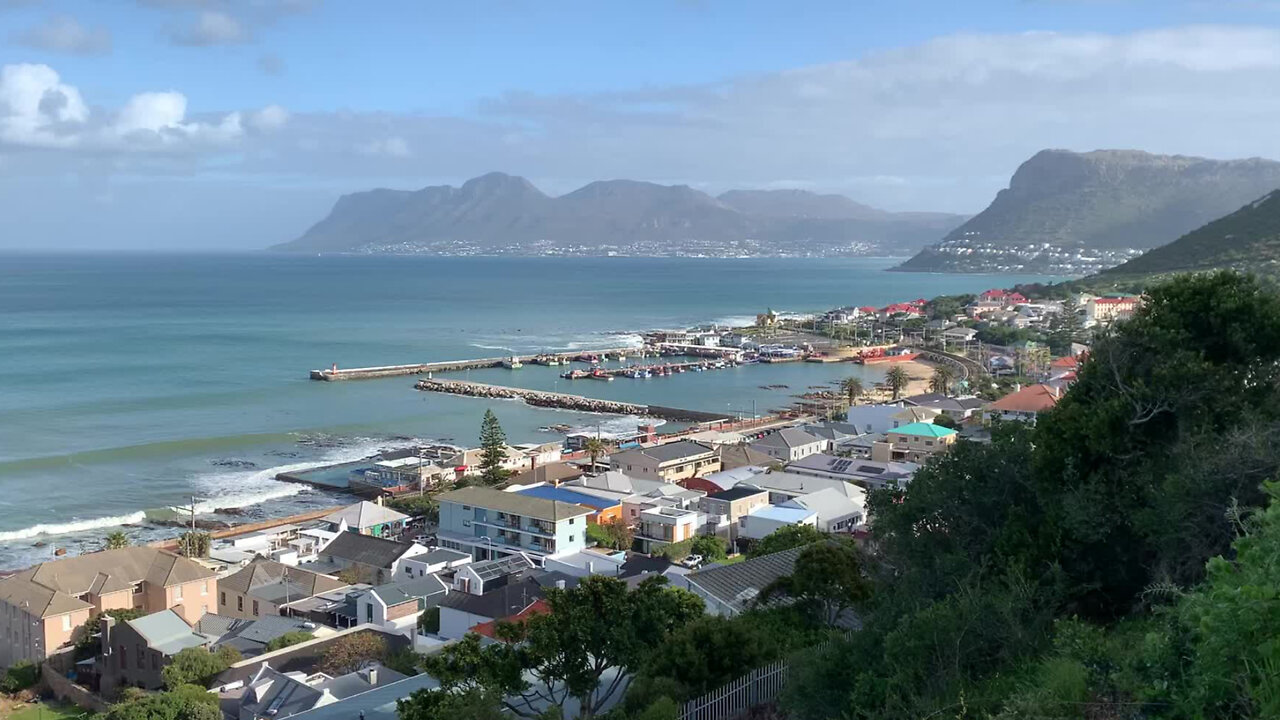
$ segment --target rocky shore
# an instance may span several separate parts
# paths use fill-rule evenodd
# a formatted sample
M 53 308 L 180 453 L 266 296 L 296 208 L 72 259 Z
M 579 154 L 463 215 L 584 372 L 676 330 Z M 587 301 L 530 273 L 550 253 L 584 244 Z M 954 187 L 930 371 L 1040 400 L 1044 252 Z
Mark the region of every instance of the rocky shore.
M 648 406 L 637 404 L 595 399 L 567 394 L 523 389 L 469 382 L 431 379 L 417 381 L 415 388 L 422 391 L 432 391 L 472 397 L 500 399 L 519 399 L 533 406 L 586 412 L 646 416 L 651 414 Z

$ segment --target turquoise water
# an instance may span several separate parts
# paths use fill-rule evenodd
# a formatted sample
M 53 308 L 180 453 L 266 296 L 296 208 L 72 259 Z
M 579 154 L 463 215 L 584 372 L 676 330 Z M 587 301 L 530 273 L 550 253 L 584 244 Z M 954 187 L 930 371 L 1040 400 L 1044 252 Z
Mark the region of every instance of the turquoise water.
M 380 448 L 439 438 L 473 444 L 484 407 L 493 406 L 513 442 L 550 438 L 538 428 L 557 423 L 594 427 L 602 418 L 413 391 L 411 377 L 344 383 L 311 383 L 306 372 L 335 362 L 347 367 L 613 346 L 635 341 L 635 330 L 749 319 L 766 308 L 799 312 L 975 290 L 1039 278 L 885 273 L 888 259 L 753 259 L 298 257 L 274 255 L 46 255 L 0 254 L 0 568 L 48 557 L 56 545 L 77 549 L 97 544 L 107 527 L 127 521 L 140 539 L 155 533 L 141 526 L 141 511 L 189 502 L 194 494 L 202 510 L 241 505 L 250 516 L 288 513 L 334 502 L 332 495 L 272 480 L 278 471 L 358 458 Z M 473 379 L 567 390 L 580 394 L 718 411 L 779 406 L 792 393 L 848 375 L 848 365 L 790 364 L 608 383 L 559 380 L 552 368 L 476 371 Z M 792 390 L 768 392 L 758 385 L 787 384 Z M 635 421 L 604 418 L 620 427 Z

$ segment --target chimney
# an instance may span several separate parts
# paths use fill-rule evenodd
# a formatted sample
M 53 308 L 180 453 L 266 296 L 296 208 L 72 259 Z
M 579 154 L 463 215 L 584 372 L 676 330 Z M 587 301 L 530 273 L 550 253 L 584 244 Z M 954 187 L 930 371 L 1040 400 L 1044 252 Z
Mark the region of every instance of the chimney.
M 116 622 L 115 618 L 109 615 L 102 614 L 99 621 L 101 653 L 105 656 L 111 655 L 112 641 L 112 631 Z M 86 632 L 91 632 L 90 628 L 86 628 Z
M 378 670 L 377 666 L 370 666 L 366 672 L 366 677 L 370 686 L 376 687 L 378 680 Z
M 589 560 L 586 564 L 586 569 L 589 575 L 594 573 L 594 562 Z
M 384 501 L 382 496 L 378 495 L 375 499 L 374 501 L 376 505 L 382 506 Z
M 555 583 L 556 588 L 563 590 L 566 588 L 566 582 L 562 579 L 557 579 Z

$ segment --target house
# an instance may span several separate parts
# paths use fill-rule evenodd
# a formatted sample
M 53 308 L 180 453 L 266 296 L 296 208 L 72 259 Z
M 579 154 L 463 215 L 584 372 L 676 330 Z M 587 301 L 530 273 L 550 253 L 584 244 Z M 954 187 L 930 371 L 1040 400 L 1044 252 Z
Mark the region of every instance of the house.
M 174 656 L 186 648 L 207 647 L 214 639 L 196 631 L 179 613 L 172 609 L 166 609 L 121 623 L 109 615 L 101 616 L 101 654 L 97 662 L 101 693 L 110 694 L 118 687 L 130 686 L 153 691 L 165 685 L 161 672 L 171 661 Z
M 779 504 L 794 498 L 824 489 L 833 488 L 848 496 L 858 498 L 862 497 L 864 490 L 850 482 L 839 479 L 794 473 L 789 471 L 770 471 L 766 470 L 755 475 L 750 479 L 742 481 L 739 486 L 750 486 L 768 491 L 770 503 Z
M 461 639 L 477 625 L 513 617 L 525 611 L 535 602 L 541 599 L 548 587 L 565 588 L 575 586 L 578 578 L 561 573 L 525 568 L 493 579 L 485 584 L 485 590 L 481 595 L 470 592 L 451 592 L 440 603 L 440 621 L 439 636 L 446 639 Z
M 440 515 L 437 537 L 442 547 L 470 553 L 475 557 L 490 559 L 501 555 L 527 554 L 538 558 L 576 552 L 585 547 L 587 518 L 596 512 L 590 508 L 557 500 L 535 497 L 483 487 L 466 487 L 439 495 Z
M 751 608 L 755 600 L 764 589 L 781 578 L 792 574 L 796 560 L 804 548 L 798 547 L 729 565 L 723 565 L 691 572 L 673 584 L 687 589 L 703 599 L 708 614 L 725 616 L 735 616 Z
M 586 476 L 576 481 L 565 483 L 566 486 L 584 488 L 588 490 L 600 490 L 612 493 L 621 493 L 623 497 L 633 494 L 647 492 L 657 488 L 665 487 L 669 483 L 657 478 L 643 478 L 632 476 L 616 470 L 612 470 L 596 475 Z
M 817 513 L 816 526 L 818 530 L 828 533 L 849 532 L 865 523 L 866 517 L 865 492 L 860 499 L 855 499 L 833 488 L 829 488 L 795 498 L 783 504 L 783 507 L 793 507 Z
M 697 510 L 700 499 L 708 494 L 703 491 L 685 488 L 677 484 L 664 484 L 646 492 L 630 495 L 623 500 L 623 519 L 629 526 L 638 527 L 643 513 L 649 510 L 661 508 L 669 508 L 681 510 Z
M 530 470 L 524 471 L 511 478 L 511 483 L 515 485 L 524 485 L 545 484 L 556 485 L 568 481 L 577 480 L 585 474 L 583 468 L 563 462 L 557 462 L 543 465 L 538 465 Z
M 612 453 L 610 457 L 612 469 L 646 479 L 659 479 L 671 483 L 687 478 L 718 471 L 720 467 L 720 460 L 715 448 L 685 439 L 661 445 L 633 449 Z
M 910 406 L 903 408 L 892 416 L 892 424 L 891 429 L 917 422 L 921 422 L 932 423 L 936 417 L 942 414 L 941 410 L 925 407 Z
M 622 520 L 622 504 L 620 499 L 613 499 L 590 494 L 577 492 L 570 488 L 543 484 L 514 491 L 523 496 L 554 500 L 584 507 L 593 511 L 587 517 L 588 522 L 600 524 Z
M 973 328 L 961 326 L 946 328 L 942 333 L 942 337 L 945 344 L 951 344 L 953 343 L 962 344 L 974 341 L 978 331 Z
M 521 554 L 514 554 L 491 560 L 471 563 L 459 569 L 454 575 L 452 588 L 456 591 L 480 596 L 487 591 L 509 583 L 511 577 L 534 569 L 535 565 L 528 556 Z
M 820 453 L 787 465 L 787 472 L 798 475 L 806 475 L 851 483 L 866 489 L 881 489 L 885 488 L 904 489 L 910 482 L 912 477 L 919 466 L 915 463 L 901 462 L 879 462 L 868 459 L 838 457 Z
M 404 675 L 377 664 L 337 677 L 318 672 L 309 673 L 295 672 L 283 673 L 275 670 L 265 661 L 256 673 L 246 681 L 238 702 L 237 713 L 238 720 L 261 720 L 265 718 L 281 719 L 339 703 L 344 700 L 358 696 L 377 688 L 391 685 L 406 679 Z
M 901 403 L 885 404 L 854 405 L 847 409 L 846 419 L 843 424 L 857 430 L 859 434 L 867 434 L 882 433 L 893 427 L 892 416 L 904 408 Z
M 585 577 L 591 575 L 602 575 L 610 577 L 620 576 L 628 555 L 622 551 L 611 551 L 598 548 L 590 548 L 581 552 L 546 560 L 543 567 L 548 571 L 558 572 L 577 577 Z
M 634 538 L 641 552 L 651 553 L 668 544 L 677 543 L 694 537 L 702 523 L 703 516 L 696 509 L 666 506 L 656 506 L 641 511 Z
M 751 448 L 764 453 L 777 461 L 788 462 L 800 459 L 809 455 L 825 451 L 828 447 L 827 441 L 798 428 L 784 428 L 770 433 L 751 443 Z
M 986 405 L 986 401 L 975 396 L 949 397 L 939 393 L 925 393 L 902 399 L 907 406 L 931 409 L 947 415 L 958 421 L 966 419 Z
M 1039 414 L 1053 408 L 1061 397 L 1061 392 L 1059 388 L 1044 384 L 1037 384 L 1025 387 L 1007 395 L 992 403 L 984 410 L 984 421 L 989 422 L 994 420 L 1019 421 L 1034 424 Z
M 407 579 L 371 588 L 357 598 L 357 609 L 358 621 L 363 624 L 372 624 L 394 632 L 403 632 L 411 636 L 416 633 L 416 627 L 419 616 L 429 608 L 437 607 L 448 593 L 448 587 L 436 575 L 427 575 L 421 578 Z
M 1098 325 L 1104 326 L 1117 321 L 1131 319 L 1141 304 L 1141 296 L 1120 296 L 1118 297 L 1100 297 L 1089 299 L 1085 304 L 1085 326 L 1090 327 Z
M 738 445 L 720 445 L 716 447 L 716 454 L 720 461 L 720 470 L 724 471 L 746 466 L 765 466 L 774 461 L 772 457 L 746 444 Z
M 319 626 L 327 626 L 346 629 L 359 625 L 357 602 L 358 597 L 373 586 L 367 583 L 358 583 L 343 588 L 318 594 L 309 598 L 292 601 L 280 608 L 281 612 L 291 619 L 300 619 L 309 621 Z M 261 620 L 268 620 L 274 616 L 267 616 Z
M 443 548 L 437 548 L 424 554 L 406 558 L 401 563 L 401 573 L 400 578 L 409 577 L 421 578 L 426 576 L 440 573 L 473 562 L 472 554 Z
M 700 500 L 699 507 L 705 515 L 719 517 L 723 522 L 734 523 L 741 517 L 749 514 L 769 504 L 769 494 L 767 490 L 743 484 L 708 495 Z
M 330 530 L 337 532 L 348 531 L 376 537 L 395 537 L 402 533 L 408 520 L 408 516 L 377 503 L 361 501 L 325 516 L 322 520 Z
M 439 683 L 429 675 L 425 673 L 392 682 L 381 681 L 379 685 L 370 689 L 312 709 L 295 717 L 299 720 L 399 720 L 397 709 L 397 700 L 408 697 L 418 690 L 433 690 L 439 688 Z
M 743 539 L 759 540 L 784 527 L 795 525 L 808 525 L 817 528 L 817 512 L 785 503 L 780 505 L 768 505 L 751 514 L 738 519 L 736 536 Z
M 386 493 L 399 489 L 421 492 L 435 488 L 445 483 L 456 480 L 456 470 L 451 467 L 442 467 L 430 458 L 408 456 L 374 462 L 373 467 L 363 468 L 352 473 L 349 481 L 352 489 L 361 494 Z
M 260 558 L 240 570 L 219 580 L 216 614 L 230 618 L 252 619 L 267 615 L 279 615 L 279 605 L 343 587 L 348 584 L 330 576 Z
M 986 302 L 997 302 L 1005 307 L 1009 307 L 1027 303 L 1028 299 L 1020 293 L 999 289 L 992 289 L 984 292 L 979 296 L 980 300 Z
M 92 615 L 109 609 L 136 608 L 151 613 L 173 608 L 190 624 L 214 607 L 218 581 L 214 570 L 170 552 L 151 547 L 141 546 L 101 551 L 42 563 L 0 580 L 0 666 L 8 666 L 21 660 L 41 661 L 58 648 L 77 640 Z
M 344 571 L 351 571 L 358 582 L 368 582 L 375 585 L 391 582 L 400 573 L 400 564 L 404 559 L 427 553 L 428 549 L 415 543 L 394 541 L 353 532 L 341 532 L 320 551 L 320 559 L 316 565 L 338 574 Z
M 225 647 L 235 648 L 243 657 L 254 657 L 267 652 L 266 647 L 274 640 L 292 632 L 304 632 L 319 637 L 334 634 L 334 629 L 315 623 L 304 617 L 287 617 L 279 615 L 269 615 L 256 620 L 239 619 L 210 614 L 203 617 L 195 626 L 195 631 L 215 639 L 210 648 L 216 650 Z
M 873 452 L 873 459 L 882 462 L 891 462 L 902 461 L 919 463 L 935 454 L 949 449 L 957 437 L 957 432 L 953 429 L 930 423 L 917 422 L 897 428 L 889 432 L 884 443 L 878 443 Z

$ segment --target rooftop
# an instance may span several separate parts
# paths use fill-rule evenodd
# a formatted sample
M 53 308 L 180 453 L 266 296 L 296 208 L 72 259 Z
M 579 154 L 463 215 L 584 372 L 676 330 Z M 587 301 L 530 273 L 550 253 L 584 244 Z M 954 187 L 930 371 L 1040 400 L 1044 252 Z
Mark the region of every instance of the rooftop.
M 549 500 L 556 500 L 567 503 L 584 506 L 598 510 L 606 509 L 618 506 L 620 501 L 589 494 L 576 492 L 570 489 L 546 485 L 516 491 L 521 495 Z
M 381 524 L 407 521 L 409 516 L 378 504 L 366 501 L 361 501 L 323 517 L 324 521 L 336 525 L 345 520 L 348 527 L 362 529 Z
M 738 610 L 746 609 L 754 598 L 769 584 L 793 572 L 796 559 L 805 548 L 802 546 L 733 564 L 691 572 L 686 576 L 689 583 L 698 586 L 707 593 Z
M 393 563 L 414 547 L 414 543 L 394 541 L 361 534 L 354 532 L 342 532 L 320 551 L 322 555 L 337 557 L 352 562 L 379 568 L 390 568 Z
M 931 423 L 916 422 L 893 429 L 891 433 L 923 437 L 942 438 L 952 436 L 956 434 L 956 430 Z
M 730 502 L 745 498 L 750 497 L 766 492 L 765 490 L 756 487 L 738 486 L 708 495 L 708 499 L 720 500 Z
M 686 440 L 681 440 L 666 444 L 614 453 L 614 457 L 628 453 L 639 453 L 657 460 L 661 463 L 681 461 L 710 454 L 714 452 L 712 448 L 697 442 Z
M 274 602 L 288 601 L 284 598 L 297 599 L 343 587 L 347 584 L 334 578 L 297 567 L 292 567 L 273 561 L 259 558 L 240 570 L 219 580 L 219 588 L 231 590 Z
M 166 655 L 174 655 L 184 649 L 205 646 L 211 642 L 211 638 L 194 631 L 178 613 L 171 609 L 167 609 L 128 621 L 128 625 L 147 641 L 148 646 Z
M 506 492 L 489 488 L 472 486 L 444 493 L 438 497 L 439 501 L 473 506 L 545 521 L 553 521 L 592 514 L 592 510 L 578 505 L 560 501 L 527 496 L 514 492 Z
M 764 519 L 787 524 L 796 524 L 805 522 L 815 516 L 816 512 L 805 508 L 782 505 L 767 505 L 750 514 L 750 517 Z
M 821 442 L 821 439 L 798 428 L 784 428 L 768 434 L 752 443 L 753 445 L 786 448 L 794 448 Z
M 1060 393 L 1053 387 L 1041 384 L 1028 386 L 1001 398 L 990 405 L 988 409 L 1011 412 L 1025 412 L 1036 413 L 1045 411 L 1055 406 L 1060 398 Z
M 411 601 L 432 598 L 436 601 L 427 604 L 433 605 L 448 592 L 448 588 L 436 575 L 427 575 L 423 577 L 374 587 L 370 591 L 389 606 L 395 605 Z

